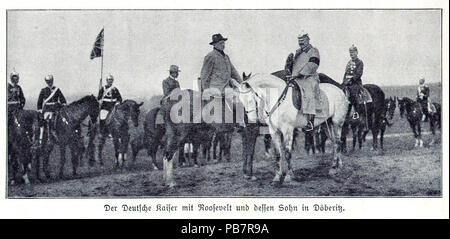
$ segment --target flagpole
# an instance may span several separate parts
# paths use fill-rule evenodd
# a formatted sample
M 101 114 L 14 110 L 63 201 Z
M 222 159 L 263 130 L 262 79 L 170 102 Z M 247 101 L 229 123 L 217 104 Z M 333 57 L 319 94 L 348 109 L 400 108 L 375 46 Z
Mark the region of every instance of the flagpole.
M 103 45 L 101 47 L 101 54 L 102 52 L 101 57 L 101 76 L 99 84 L 99 91 L 101 90 L 102 86 L 103 70 L 103 63 L 104 47 L 104 25 L 102 29 L 103 31 Z

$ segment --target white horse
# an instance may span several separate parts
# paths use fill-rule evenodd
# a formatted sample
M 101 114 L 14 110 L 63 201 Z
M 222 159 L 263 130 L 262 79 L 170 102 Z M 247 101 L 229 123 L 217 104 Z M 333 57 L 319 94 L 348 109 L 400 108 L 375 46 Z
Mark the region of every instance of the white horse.
M 267 124 L 275 146 L 275 154 L 278 165 L 278 170 L 272 182 L 282 183 L 284 179 L 288 183 L 293 175 L 291 164 L 291 155 L 293 143 L 293 133 L 295 128 L 304 128 L 307 124 L 307 119 L 305 115 L 294 107 L 292 100 L 292 87 L 288 88 L 284 98 L 280 97 L 285 89 L 287 85 L 285 81 L 272 75 L 263 75 L 259 74 L 249 78 L 243 82 L 238 86 L 239 92 L 239 98 L 246 110 L 249 121 L 256 122 L 258 119 Z M 327 135 L 331 139 L 333 146 L 333 158 L 332 167 L 328 173 L 333 174 L 342 166 L 340 150 L 340 141 L 342 126 L 345 120 L 349 104 L 343 91 L 334 85 L 322 82 L 319 86 L 323 95 L 324 92 L 328 100 L 329 113 L 322 115 L 316 115 L 314 125 L 318 126 L 326 121 L 328 126 Z M 287 163 L 287 173 L 282 159 L 281 161 L 282 152 Z

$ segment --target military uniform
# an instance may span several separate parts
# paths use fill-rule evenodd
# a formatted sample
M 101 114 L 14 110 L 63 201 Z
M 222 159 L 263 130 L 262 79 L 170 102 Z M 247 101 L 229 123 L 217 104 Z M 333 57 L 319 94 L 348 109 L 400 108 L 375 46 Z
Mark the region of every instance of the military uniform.
M 40 140 L 44 140 L 44 133 L 48 141 L 51 137 L 49 136 L 52 135 L 56 140 L 55 127 L 56 129 L 54 118 L 54 114 L 59 110 L 61 106 L 66 104 L 66 100 L 62 92 L 59 88 L 54 86 L 50 87 L 46 87 L 41 89 L 37 103 L 37 107 L 38 111 L 42 112 L 46 123 L 46 127 L 41 127 Z M 44 132 L 48 129 L 47 133 Z
M 317 107 L 319 104 L 320 91 L 319 84 L 319 77 L 317 72 L 320 62 L 320 57 L 318 49 L 314 48 L 311 44 L 302 49 L 298 49 L 296 52 L 295 57 L 292 53 L 287 59 L 285 69 L 287 73 L 292 73 L 292 77 L 298 84 L 301 90 L 302 98 L 302 110 L 304 114 L 315 115 Z
M 52 119 L 54 114 L 61 106 L 62 105 L 66 104 L 66 100 L 62 92 L 59 88 L 53 86 L 51 87 L 46 87 L 41 89 L 38 100 L 37 105 L 37 109 L 43 113 L 44 115 L 44 119 Z
M 347 63 L 344 75 L 343 84 L 346 85 L 357 84 L 362 85 L 362 81 L 361 78 L 363 74 L 363 68 L 364 66 L 362 61 L 358 58 L 354 60 L 350 59 L 348 63 Z
M 102 102 L 101 103 L 100 109 L 102 110 L 111 111 L 114 107 L 117 104 L 122 102 L 122 98 L 120 93 L 118 89 L 114 86 L 110 85 L 112 86 L 106 87 L 108 86 L 103 86 L 99 91 L 97 99 Z
M 18 109 L 23 109 L 24 106 L 26 101 L 21 87 L 19 85 L 15 85 L 15 86 L 9 83 L 8 84 L 8 103 L 7 101 L 8 107 L 8 113 L 10 113 Z
M 417 100 L 420 104 L 424 113 L 424 116 L 428 115 L 431 109 L 430 108 L 429 97 L 430 91 L 429 87 L 425 84 L 420 84 L 417 91 Z M 425 119 L 426 118 L 422 119 L 425 120 Z

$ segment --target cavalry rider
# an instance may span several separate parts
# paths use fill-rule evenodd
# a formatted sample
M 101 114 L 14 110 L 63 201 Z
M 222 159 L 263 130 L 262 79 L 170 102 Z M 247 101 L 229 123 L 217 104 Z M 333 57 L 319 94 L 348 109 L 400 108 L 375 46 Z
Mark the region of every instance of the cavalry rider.
M 106 128 L 105 127 L 105 121 L 108 115 L 113 109 L 118 104 L 122 103 L 122 98 L 120 93 L 118 89 L 114 86 L 113 87 L 114 78 L 112 75 L 108 75 L 106 79 L 106 85 L 102 87 L 99 91 L 98 95 L 97 100 L 100 101 L 100 130 L 101 132 L 105 132 Z
M 10 77 L 11 83 L 8 83 L 8 100 L 7 105 L 8 103 L 8 117 L 13 114 L 16 110 L 21 109 L 23 109 L 24 106 L 26 101 L 21 87 L 18 85 L 19 79 L 19 75 L 17 72 L 13 71 L 10 75 Z
M 177 79 L 178 76 L 180 71 L 178 66 L 176 65 L 171 65 L 169 71 L 169 77 L 163 80 L 162 84 L 164 97 L 163 99 L 167 98 L 174 89 L 180 89 L 180 85 Z
M 286 60 L 285 69 L 288 80 L 295 80 L 299 86 L 302 92 L 302 108 L 303 112 L 307 117 L 308 122 L 306 127 L 303 129 L 306 131 L 310 131 L 314 129 L 314 119 L 317 107 L 319 104 L 320 91 L 319 84 L 319 77 L 317 72 L 320 62 L 320 57 L 318 49 L 314 47 L 309 43 L 310 39 L 308 33 L 302 32 L 298 37 L 298 43 L 300 47 L 295 54 L 291 53 Z
M 47 87 L 41 89 L 38 100 L 37 104 L 37 108 L 40 113 L 43 113 L 44 119 L 48 128 L 48 133 L 56 139 L 55 128 L 55 124 L 54 120 L 55 114 L 61 107 L 61 106 L 66 105 L 66 100 L 61 90 L 53 85 L 54 79 L 52 75 L 45 76 L 45 80 Z M 40 140 L 44 139 L 43 138 L 44 130 L 44 125 L 41 129 Z
M 344 75 L 343 84 L 345 86 L 357 85 L 359 88 L 359 92 L 363 94 L 364 101 L 367 97 L 366 95 L 365 97 L 365 92 L 363 89 L 362 82 L 361 78 L 363 74 L 363 69 L 364 65 L 362 61 L 358 57 L 358 50 L 356 46 L 352 45 L 349 49 L 350 58 L 351 58 L 347 64 L 346 67 Z M 352 106 L 354 110 L 353 118 L 358 120 L 359 116 L 355 106 L 350 105 L 349 110 L 347 116 L 349 116 L 351 109 Z
M 431 106 L 429 100 L 430 91 L 429 87 L 425 84 L 425 78 L 422 77 L 419 81 L 419 85 L 417 93 L 417 100 L 420 104 L 422 109 L 423 114 L 422 121 L 426 121 L 428 113 L 429 113 L 431 108 L 429 107 Z

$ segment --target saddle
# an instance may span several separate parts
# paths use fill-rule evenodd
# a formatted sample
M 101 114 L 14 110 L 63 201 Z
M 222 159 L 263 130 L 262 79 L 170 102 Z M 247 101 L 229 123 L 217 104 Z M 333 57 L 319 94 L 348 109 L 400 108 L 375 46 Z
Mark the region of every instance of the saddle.
M 112 120 L 112 116 L 114 115 L 117 110 L 117 106 L 119 105 L 115 105 L 113 108 L 107 115 L 104 122 L 105 122 L 105 125 L 109 125 L 110 124 Z
M 370 92 L 363 86 L 362 88 L 362 92 L 360 91 L 358 95 L 358 102 L 359 104 L 363 104 L 364 102 L 369 103 L 373 102 Z
M 329 115 L 329 104 L 328 99 L 325 93 L 322 89 L 320 89 L 320 93 L 318 98 L 320 102 L 316 102 L 316 112 L 315 116 L 320 118 Z M 300 87 L 295 80 L 290 83 L 292 87 L 292 102 L 295 108 L 300 111 L 302 110 L 302 96 Z

